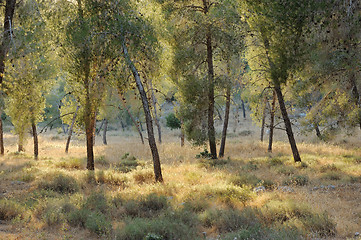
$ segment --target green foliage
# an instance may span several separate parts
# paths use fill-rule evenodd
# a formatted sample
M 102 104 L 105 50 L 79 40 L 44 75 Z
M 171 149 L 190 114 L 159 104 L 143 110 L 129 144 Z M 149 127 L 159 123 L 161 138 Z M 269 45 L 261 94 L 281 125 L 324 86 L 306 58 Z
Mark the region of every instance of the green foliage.
M 38 189 L 51 190 L 62 194 L 67 193 L 73 193 L 78 191 L 79 190 L 79 186 L 76 179 L 72 177 L 60 173 L 52 175 L 51 175 L 47 177 L 49 179 L 45 179 L 40 182 L 39 181 Z
M 230 181 L 233 184 L 240 187 L 245 186 L 252 186 L 254 187 L 258 185 L 262 182 L 261 179 L 260 179 L 254 175 L 245 173 L 239 173 L 239 174 L 232 177 Z
M 170 113 L 166 118 L 166 126 L 172 129 L 173 131 L 173 129 L 177 129 L 181 128 L 181 121 L 176 117 L 174 113 Z
M 165 196 L 159 196 L 153 193 L 146 196 L 141 197 L 138 199 L 131 199 L 125 202 L 124 203 L 123 205 L 125 212 L 128 216 L 137 217 L 152 217 L 160 214 L 161 211 L 166 209 L 168 208 L 168 204 L 167 199 Z
M 137 160 L 135 156 L 131 156 L 129 153 L 125 153 L 121 158 L 120 163 L 119 161 L 116 165 L 116 169 L 120 171 L 125 173 L 128 172 L 132 171 L 132 170 L 136 169 L 137 166 L 144 165 L 138 160 Z
M 56 166 L 61 168 L 68 169 L 81 169 L 84 165 L 84 159 L 80 158 L 76 158 L 72 157 L 72 158 L 62 160 L 56 164 Z
M 307 185 L 309 181 L 309 178 L 306 176 L 299 175 L 297 176 L 290 177 L 283 182 L 284 185 L 288 185 L 303 186 Z

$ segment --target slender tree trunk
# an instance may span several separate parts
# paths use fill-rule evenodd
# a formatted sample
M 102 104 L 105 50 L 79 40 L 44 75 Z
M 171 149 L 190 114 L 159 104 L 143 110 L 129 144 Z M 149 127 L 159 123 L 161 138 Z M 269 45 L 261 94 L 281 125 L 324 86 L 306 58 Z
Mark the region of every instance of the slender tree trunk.
M 270 118 L 269 135 L 269 139 L 268 152 L 272 152 L 273 139 L 274 133 L 274 123 L 275 113 L 276 97 L 276 93 L 277 92 L 273 91 L 272 105 L 270 111 Z
M 102 128 L 106 119 L 104 118 L 101 123 L 100 127 L 97 129 L 96 133 L 97 137 L 99 135 Z
M 104 119 L 104 123 L 103 136 L 103 144 L 106 145 L 107 145 L 107 140 L 106 136 L 108 125 L 108 120 L 106 119 Z
M 243 114 L 243 118 L 246 119 L 246 112 L 245 105 L 243 100 L 241 100 L 241 105 Z
M 0 110 L 0 154 L 3 155 L 4 155 L 4 148 L 3 133 L 3 122 L 1 117 L 2 113 L 1 108 Z
M 154 111 L 154 117 L 155 125 L 157 126 L 158 134 L 158 141 L 161 145 L 162 141 L 161 126 L 159 120 L 157 112 L 157 101 L 156 97 L 154 93 L 153 84 L 152 86 L 152 81 L 151 79 L 147 82 L 149 82 L 152 95 L 152 99 Z
M 32 131 L 34 146 L 34 159 L 38 159 L 39 150 L 38 149 L 39 145 L 38 147 L 38 137 L 36 125 L 34 121 L 32 121 Z
M 208 134 L 210 149 L 211 157 L 216 160 L 217 156 L 216 141 L 215 137 L 214 116 L 214 72 L 213 59 L 212 38 L 212 34 L 210 29 L 208 29 L 206 40 L 207 48 L 207 53 L 208 75 Z
M 25 136 L 23 135 L 26 133 L 19 133 L 18 144 L 18 152 L 23 152 L 25 151 L 24 146 L 24 140 Z
M 226 98 L 226 105 L 225 112 L 224 123 L 222 133 L 222 137 L 220 149 L 219 154 L 219 158 L 224 157 L 225 148 L 227 131 L 229 119 L 230 106 L 231 94 L 231 88 L 229 87 L 227 87 Z
M 260 137 L 262 143 L 264 138 L 265 120 L 266 118 L 267 102 L 267 98 L 265 95 L 264 100 L 264 105 L 262 118 L 261 131 L 261 135 Z
M 292 150 L 294 161 L 297 162 L 301 162 L 301 159 L 299 153 L 294 136 L 292 129 L 292 126 L 289 118 L 288 115 L 284 101 L 284 100 L 280 85 L 278 81 L 274 81 L 274 85 L 278 100 L 280 108 L 283 118 L 286 129 L 286 131 L 289 141 Z
M 146 120 L 147 131 L 148 133 L 148 140 L 150 148 L 152 153 L 155 178 L 156 182 L 163 182 L 163 178 L 162 176 L 160 160 L 158 151 L 155 138 L 154 136 L 152 120 L 148 99 L 141 80 L 139 74 L 139 73 L 131 59 L 129 55 L 127 47 L 125 42 L 125 38 L 123 36 L 122 43 L 123 47 L 123 51 L 126 62 L 132 73 L 134 77 L 139 93 L 141 97 L 143 108 Z
M 139 127 L 139 125 L 131 113 L 129 109 L 126 105 L 125 100 L 124 102 L 123 98 L 119 92 L 119 96 L 122 102 L 123 106 L 127 111 L 127 112 L 131 119 L 139 134 L 141 139 L 142 144 L 144 144 L 144 139 L 142 133 L 142 132 Z M 124 131 L 124 128 L 123 129 Z
M 315 121 L 314 123 L 314 127 L 315 129 L 316 135 L 319 139 L 323 140 L 323 138 L 318 125 Z
M 350 81 L 352 90 L 351 90 L 353 98 L 357 108 L 358 108 L 358 123 L 361 130 L 361 100 L 359 92 L 357 86 L 355 77 L 355 73 L 351 70 L 351 72 Z
M 5 70 L 5 66 L 6 56 L 9 51 L 12 35 L 13 18 L 15 10 L 16 4 L 16 0 L 6 0 L 4 13 L 3 28 L 4 29 L 2 42 L 0 46 L 0 84 L 2 84 Z M 4 156 L 3 125 L 1 115 L 3 109 L 0 109 L 0 154 Z M 3 93 L 1 89 L 0 92 L 0 98 L 3 98 Z
M 73 131 L 73 130 L 75 123 L 77 115 L 78 109 L 79 111 L 80 106 L 77 106 L 75 113 L 74 113 L 71 125 L 68 131 L 68 136 L 66 144 L 65 153 L 68 153 L 70 143 Z

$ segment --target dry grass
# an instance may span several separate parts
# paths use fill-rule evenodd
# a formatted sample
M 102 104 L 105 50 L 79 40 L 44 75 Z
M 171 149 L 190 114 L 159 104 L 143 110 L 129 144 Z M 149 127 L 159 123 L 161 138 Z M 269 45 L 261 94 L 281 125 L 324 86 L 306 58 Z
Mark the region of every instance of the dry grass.
M 184 148 L 180 147 L 178 132 L 165 130 L 163 142 L 159 147 L 164 180 L 164 184 L 153 183 L 151 155 L 147 144 L 142 145 L 138 136 L 131 132 L 111 132 L 108 136 L 108 146 L 101 145 L 101 138 L 97 139 L 95 150 L 96 160 L 95 165 L 97 169 L 93 176 L 86 172 L 83 160 L 86 155 L 85 142 L 80 138 L 72 141 L 69 154 L 64 154 L 65 135 L 51 133 L 40 137 L 40 160 L 36 161 L 31 158 L 31 141 L 26 146 L 27 154 L 16 154 L 16 138 L 9 134 L 5 135 L 7 154 L 0 159 L 0 189 L 6 193 L 0 197 L 24 204 L 33 215 L 31 219 L 8 222 L 6 231 L 0 230 L 0 239 L 98 239 L 99 235 L 86 228 L 73 228 L 66 223 L 67 215 L 63 213 L 61 222 L 54 228 L 35 215 L 36 211 L 41 211 L 39 200 L 44 204 L 51 199 L 58 199 L 71 202 L 80 211 L 87 208 L 81 204 L 94 192 L 104 192 L 111 209 L 111 202 L 118 202 L 117 208 L 110 213 L 102 213 L 104 217 L 112 221 L 113 228 L 126 226 L 126 221 L 124 206 L 131 207 L 131 200 L 145 198 L 151 194 L 165 197 L 172 208 L 176 210 L 186 206 L 194 211 L 195 216 L 201 216 L 203 211 L 215 209 L 235 209 L 242 211 L 245 206 L 260 209 L 275 200 L 279 202 L 292 200 L 307 203 L 312 211 L 316 213 L 326 212 L 336 224 L 337 235 L 332 238 L 343 239 L 353 236 L 355 232 L 360 231 L 361 213 L 361 196 L 359 190 L 361 186 L 361 165 L 358 161 L 361 157 L 361 149 L 356 147 L 356 137 L 346 141 L 334 140 L 344 145 L 320 143 L 311 138 L 309 142 L 300 138 L 299 148 L 303 159 L 303 165 L 293 163 L 289 147 L 281 133 L 277 133 L 273 154 L 267 153 L 267 144 L 257 141 L 259 129 L 246 120 L 229 139 L 226 148 L 226 158 L 230 158 L 225 164 L 213 165 L 201 164 L 196 157 L 204 148 L 192 147 L 188 142 Z M 38 188 L 41 182 L 56 174 L 60 174 L 76 180 L 79 187 L 75 193 L 49 193 Z M 123 173 L 115 169 L 122 156 L 127 153 L 143 163 L 130 172 Z M 259 185 L 271 182 L 275 187 L 256 195 L 249 187 L 234 186 L 234 176 L 251 175 L 240 180 L 253 186 L 258 186 L 256 180 L 261 180 Z M 296 176 L 306 177 L 308 181 L 304 186 L 290 185 L 294 192 L 288 193 L 277 190 L 286 180 Z M 210 236 L 219 234 L 214 227 L 202 227 Z M 325 178 L 323 174 L 334 174 L 338 174 L 342 177 L 337 180 Z M 327 186 L 331 184 L 337 186 L 333 189 L 321 189 L 313 191 L 313 187 Z M 251 131 L 250 135 L 242 136 L 245 127 Z M 86 215 L 93 218 L 99 215 Z M 352 141 L 351 147 L 346 145 Z

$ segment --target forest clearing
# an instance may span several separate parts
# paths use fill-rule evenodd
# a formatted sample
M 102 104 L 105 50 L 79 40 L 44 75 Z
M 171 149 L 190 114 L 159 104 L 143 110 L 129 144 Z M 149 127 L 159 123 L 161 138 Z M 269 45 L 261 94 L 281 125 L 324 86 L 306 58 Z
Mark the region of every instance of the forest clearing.
M 358 135 L 346 140 L 341 136 L 332 143 L 324 143 L 310 136 L 306 137 L 299 146 L 303 162 L 295 164 L 283 132 L 277 132 L 273 153 L 267 153 L 267 144 L 259 141 L 259 127 L 252 125 L 251 120 L 243 119 L 238 130 L 230 135 L 225 158 L 217 160 L 196 157 L 204 148 L 189 146 L 180 147 L 179 130 L 165 130 L 164 142 L 159 146 L 164 183 L 155 183 L 150 152 L 134 131 L 110 131 L 108 135 L 108 145 L 102 145 L 101 136 L 97 137 L 95 148 L 95 172 L 91 175 L 86 169 L 86 150 L 83 138 L 75 138 L 70 147 L 68 155 L 64 153 L 66 135 L 55 131 L 40 137 L 39 160 L 34 160 L 30 153 L 33 145 L 28 143 L 25 153 L 17 153 L 16 138 L 5 133 L 8 152 L 1 159 L 0 188 L 1 192 L 0 209 L 1 222 L 0 239 L 232 239 L 357 239 L 354 234 L 360 231 L 361 213 L 361 149 Z

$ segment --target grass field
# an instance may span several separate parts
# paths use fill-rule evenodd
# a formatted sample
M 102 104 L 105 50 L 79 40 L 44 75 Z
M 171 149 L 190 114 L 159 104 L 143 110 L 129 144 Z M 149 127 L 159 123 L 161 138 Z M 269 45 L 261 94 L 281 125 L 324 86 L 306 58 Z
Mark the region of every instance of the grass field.
M 16 152 L 16 138 L 8 133 L 5 137 L 6 155 L 0 159 L 0 239 L 171 239 L 347 239 L 355 239 L 355 233 L 361 231 L 361 150 L 359 136 L 347 137 L 340 136 L 331 143 L 321 143 L 311 136 L 298 138 L 299 148 L 303 162 L 295 164 L 292 159 L 289 147 L 282 133 L 277 133 L 273 154 L 267 153 L 267 143 L 258 142 L 258 128 L 246 122 L 235 131 L 230 131 L 224 159 L 214 160 L 196 157 L 204 149 L 193 147 L 189 144 L 181 149 L 177 132 L 165 130 L 163 144 L 159 145 L 164 181 L 163 185 L 154 183 L 152 169 L 151 156 L 147 145 L 142 145 L 134 132 L 109 131 L 108 146 L 103 146 L 99 136 L 95 145 L 96 169 L 92 174 L 85 170 L 85 144 L 81 137 L 74 137 L 68 156 L 64 152 L 66 136 L 55 132 L 40 136 L 40 159 L 36 161 L 31 156 L 32 148 L 29 140 L 25 154 Z

